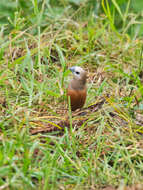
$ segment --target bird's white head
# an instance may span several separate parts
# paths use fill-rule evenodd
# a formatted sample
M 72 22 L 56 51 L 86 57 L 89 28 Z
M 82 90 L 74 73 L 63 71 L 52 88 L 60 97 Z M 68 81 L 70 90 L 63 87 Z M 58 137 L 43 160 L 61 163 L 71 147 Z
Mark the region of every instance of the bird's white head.
M 80 67 L 78 66 L 72 66 L 74 67 L 70 67 L 69 70 L 73 73 L 74 77 L 74 79 L 79 80 L 86 80 L 86 71 Z

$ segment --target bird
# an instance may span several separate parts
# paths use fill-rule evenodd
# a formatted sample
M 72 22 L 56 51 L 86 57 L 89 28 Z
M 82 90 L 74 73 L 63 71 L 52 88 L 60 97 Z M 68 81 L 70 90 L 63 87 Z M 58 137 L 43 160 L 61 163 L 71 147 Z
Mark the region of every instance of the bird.
M 74 67 L 70 67 L 69 69 L 72 73 L 73 74 L 73 78 L 70 82 L 67 89 L 67 97 L 70 97 L 70 102 L 72 112 L 73 111 L 77 110 L 78 108 L 82 108 L 84 105 L 86 99 L 87 91 L 86 85 L 87 73 L 84 69 L 78 66 L 72 66 Z

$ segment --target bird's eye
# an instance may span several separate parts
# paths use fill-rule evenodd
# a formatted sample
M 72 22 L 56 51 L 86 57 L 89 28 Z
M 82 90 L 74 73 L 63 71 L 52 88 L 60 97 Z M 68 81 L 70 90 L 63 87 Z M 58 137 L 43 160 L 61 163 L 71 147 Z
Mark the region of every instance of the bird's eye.
M 80 74 L 77 70 L 76 73 L 76 74 Z

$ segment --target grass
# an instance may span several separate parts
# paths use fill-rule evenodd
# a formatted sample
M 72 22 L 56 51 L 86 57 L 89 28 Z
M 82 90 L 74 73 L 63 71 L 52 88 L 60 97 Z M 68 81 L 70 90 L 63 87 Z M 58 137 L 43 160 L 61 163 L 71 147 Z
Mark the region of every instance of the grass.
M 89 5 L 85 3 L 81 3 L 76 10 L 70 8 L 64 3 L 65 9 L 48 7 L 47 18 L 44 10 L 46 6 L 44 1 L 39 11 L 36 1 L 33 1 L 33 17 L 26 16 L 22 18 L 22 14 L 19 10 L 15 15 L 15 19 L 9 23 L 9 34 L 2 25 L 0 36 L 1 47 L 0 54 L 0 171 L 0 189 L 37 189 L 41 190 L 54 189 L 110 189 L 138 188 L 142 189 L 143 165 L 143 151 L 142 149 L 143 119 L 142 115 L 143 111 L 142 64 L 142 38 L 136 35 L 132 38 L 126 33 L 128 25 L 127 20 L 129 12 L 129 1 L 127 5 L 125 15 L 121 11 L 119 6 L 114 0 L 115 7 L 121 16 L 124 22 L 121 31 L 117 30 L 115 23 L 114 18 L 108 5 L 108 1 L 102 1 L 102 5 L 106 14 L 102 14 L 97 18 L 91 13 L 87 14 L 86 9 Z M 73 114 L 68 110 L 65 92 L 70 76 L 68 68 L 74 65 L 78 65 L 86 69 L 88 73 L 88 93 L 84 111 L 86 114 L 82 115 L 78 114 Z M 103 99 L 105 104 L 100 104 Z M 59 129 L 54 132 L 53 128 Z M 65 128 L 62 132 L 60 128 Z

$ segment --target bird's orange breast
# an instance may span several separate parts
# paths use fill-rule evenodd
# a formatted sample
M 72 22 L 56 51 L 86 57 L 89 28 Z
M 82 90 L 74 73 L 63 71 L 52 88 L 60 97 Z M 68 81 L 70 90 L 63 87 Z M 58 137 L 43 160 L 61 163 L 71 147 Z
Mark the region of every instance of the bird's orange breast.
M 71 110 L 74 111 L 79 108 L 83 107 L 84 104 L 86 99 L 86 88 L 82 89 L 84 90 L 75 90 L 67 89 L 67 96 L 70 96 Z

